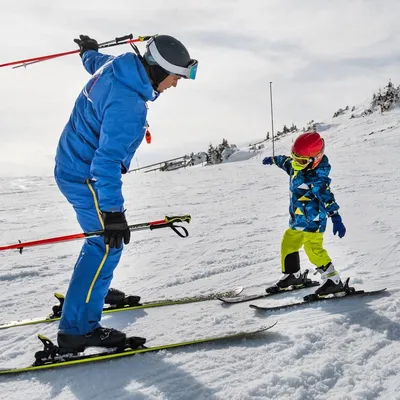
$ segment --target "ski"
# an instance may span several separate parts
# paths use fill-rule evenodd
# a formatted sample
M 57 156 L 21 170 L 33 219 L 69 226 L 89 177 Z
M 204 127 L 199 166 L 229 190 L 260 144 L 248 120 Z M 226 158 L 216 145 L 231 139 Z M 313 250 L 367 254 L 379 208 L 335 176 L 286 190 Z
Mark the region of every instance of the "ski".
M 372 291 L 356 290 L 353 288 L 348 288 L 353 290 L 338 293 L 334 295 L 324 296 L 320 296 L 313 294 L 304 297 L 302 301 L 297 302 L 278 306 L 266 307 L 250 304 L 249 307 L 254 309 L 257 311 L 265 312 L 269 311 L 284 310 L 307 305 L 313 304 L 317 302 L 332 300 L 338 300 L 351 297 L 349 298 L 368 296 L 377 295 L 384 292 L 388 289 L 386 288 Z
M 25 372 L 41 370 L 102 361 L 131 356 L 144 353 L 157 352 L 163 350 L 186 347 L 204 343 L 218 342 L 238 340 L 249 338 L 267 331 L 276 325 L 277 321 L 274 324 L 254 330 L 242 331 L 237 333 L 223 334 L 211 337 L 161 345 L 150 347 L 143 346 L 145 339 L 141 338 L 128 338 L 126 348 L 122 350 L 110 350 L 95 354 L 85 355 L 83 352 L 76 356 L 72 355 L 61 355 L 57 354 L 57 347 L 48 339 L 39 335 L 39 338 L 45 346 L 45 350 L 36 353 L 36 360 L 34 364 L 26 367 L 18 368 L 0 369 L 0 374 L 17 374 Z M 136 346 L 139 348 L 131 348 Z
M 214 300 L 218 299 L 219 297 L 230 296 L 237 296 L 243 291 L 244 287 L 239 287 L 228 291 L 214 293 L 207 295 L 199 295 L 173 299 L 158 300 L 140 303 L 133 305 L 126 304 L 119 306 L 109 306 L 103 310 L 103 314 L 107 314 L 117 312 L 160 307 L 175 305 L 179 305 Z M 44 318 L 24 320 L 12 322 L 6 324 L 0 325 L 0 330 L 24 326 L 46 323 L 51 323 L 60 320 L 60 316 L 55 316 L 53 311 L 53 314 Z M 62 295 L 55 293 L 55 297 L 60 300 Z M 135 296 L 127 296 L 130 297 L 137 297 Z
M 285 293 L 302 289 L 305 289 L 311 287 L 319 286 L 321 284 L 317 281 L 313 281 L 307 277 L 309 271 L 305 270 L 303 274 L 303 284 L 294 286 L 290 286 L 286 288 L 280 288 L 276 286 L 272 286 L 267 288 L 264 293 L 262 293 L 251 295 L 246 295 L 231 297 L 228 296 L 224 297 L 220 297 L 217 299 L 221 301 L 225 304 L 236 304 L 264 298 L 281 293 Z

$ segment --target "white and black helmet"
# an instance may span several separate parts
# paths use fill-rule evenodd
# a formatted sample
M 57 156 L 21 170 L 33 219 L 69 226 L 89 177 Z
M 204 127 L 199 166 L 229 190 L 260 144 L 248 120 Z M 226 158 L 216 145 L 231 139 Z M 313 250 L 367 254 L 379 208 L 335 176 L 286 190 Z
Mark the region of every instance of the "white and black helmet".
M 150 78 L 152 79 L 153 83 L 157 85 L 170 74 L 176 75 L 188 79 L 195 79 L 198 65 L 198 61 L 191 58 L 187 49 L 183 44 L 172 36 L 164 35 L 158 35 L 153 37 L 147 42 L 146 51 L 143 57 L 145 62 L 149 68 Z

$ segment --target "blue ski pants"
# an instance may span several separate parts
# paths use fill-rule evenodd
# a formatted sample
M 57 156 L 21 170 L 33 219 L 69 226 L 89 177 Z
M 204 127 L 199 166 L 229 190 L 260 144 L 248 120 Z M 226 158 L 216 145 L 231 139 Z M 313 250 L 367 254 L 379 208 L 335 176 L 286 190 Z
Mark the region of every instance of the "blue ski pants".
M 100 326 L 100 322 L 105 299 L 113 276 L 113 272 L 119 262 L 123 247 L 116 249 L 104 244 L 104 237 L 94 237 L 86 239 L 75 265 L 65 298 L 59 329 L 68 334 L 80 335 L 88 333 Z M 58 170 L 56 166 L 55 171 L 55 180 L 60 190 L 74 209 L 83 232 L 89 232 L 103 229 L 103 222 L 98 205 L 97 199 L 96 182 L 76 178 L 63 171 Z

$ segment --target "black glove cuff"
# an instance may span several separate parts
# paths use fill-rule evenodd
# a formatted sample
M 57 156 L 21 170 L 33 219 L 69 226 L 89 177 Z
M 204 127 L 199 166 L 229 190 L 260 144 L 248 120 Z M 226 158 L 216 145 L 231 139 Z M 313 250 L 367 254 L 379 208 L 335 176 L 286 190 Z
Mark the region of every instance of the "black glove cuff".
M 102 213 L 104 224 L 105 229 L 110 230 L 123 230 L 127 228 L 128 226 L 125 216 L 126 215 L 122 212 L 104 212 Z

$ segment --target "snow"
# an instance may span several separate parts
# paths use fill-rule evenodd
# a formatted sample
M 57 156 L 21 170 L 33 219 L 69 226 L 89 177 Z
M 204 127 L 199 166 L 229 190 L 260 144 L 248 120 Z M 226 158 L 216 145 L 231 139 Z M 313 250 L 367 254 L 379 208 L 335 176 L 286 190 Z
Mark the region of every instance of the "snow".
M 326 141 L 326 152 L 332 164 L 332 189 L 336 196 L 347 232 L 342 240 L 333 235 L 330 221 L 325 238 L 325 245 L 343 277 L 349 277 L 356 287 L 371 290 L 387 287 L 389 292 L 385 295 L 317 304 L 305 308 L 261 314 L 255 313 L 246 303 L 225 307 L 216 301 L 120 313 L 104 316 L 103 325 L 125 330 L 128 334 L 147 337 L 149 346 L 256 328 L 279 321 L 273 329 L 260 337 L 230 343 L 208 344 L 88 365 L 0 378 L 0 399 L 122 399 L 151 400 L 232 399 L 351 400 L 400 399 L 400 297 L 399 293 L 400 221 L 400 195 L 397 159 L 400 152 L 400 112 L 396 110 L 384 115 L 375 113 L 363 118 L 350 119 L 347 114 L 325 121 L 323 135 Z M 124 192 L 129 223 L 158 219 L 166 215 L 191 213 L 190 236 L 183 240 L 168 230 L 135 232 L 115 273 L 113 286 L 147 300 L 208 293 L 244 285 L 246 294 L 262 291 L 280 276 L 279 255 L 281 237 L 288 224 L 288 179 L 285 173 L 273 166 L 262 166 L 261 159 L 270 153 L 266 150 L 263 154 L 245 161 L 207 167 L 149 174 L 129 174 L 124 177 Z M 65 292 L 82 241 L 28 249 L 21 255 L 17 252 L 0 252 L 0 323 L 42 316 L 50 312 L 55 291 Z M 0 244 L 79 232 L 73 211 L 59 192 L 51 177 L 21 178 L 0 178 Z M 40 332 L 55 340 L 58 324 L 0 330 L 0 367 L 23 366 L 33 362 L 33 353 L 41 347 L 36 335 Z M 254 302 L 261 305 L 275 305 L 295 301 L 313 288 Z M 276 154 L 288 154 L 294 136 L 290 135 L 275 142 Z M 315 271 L 302 252 L 302 267 Z

